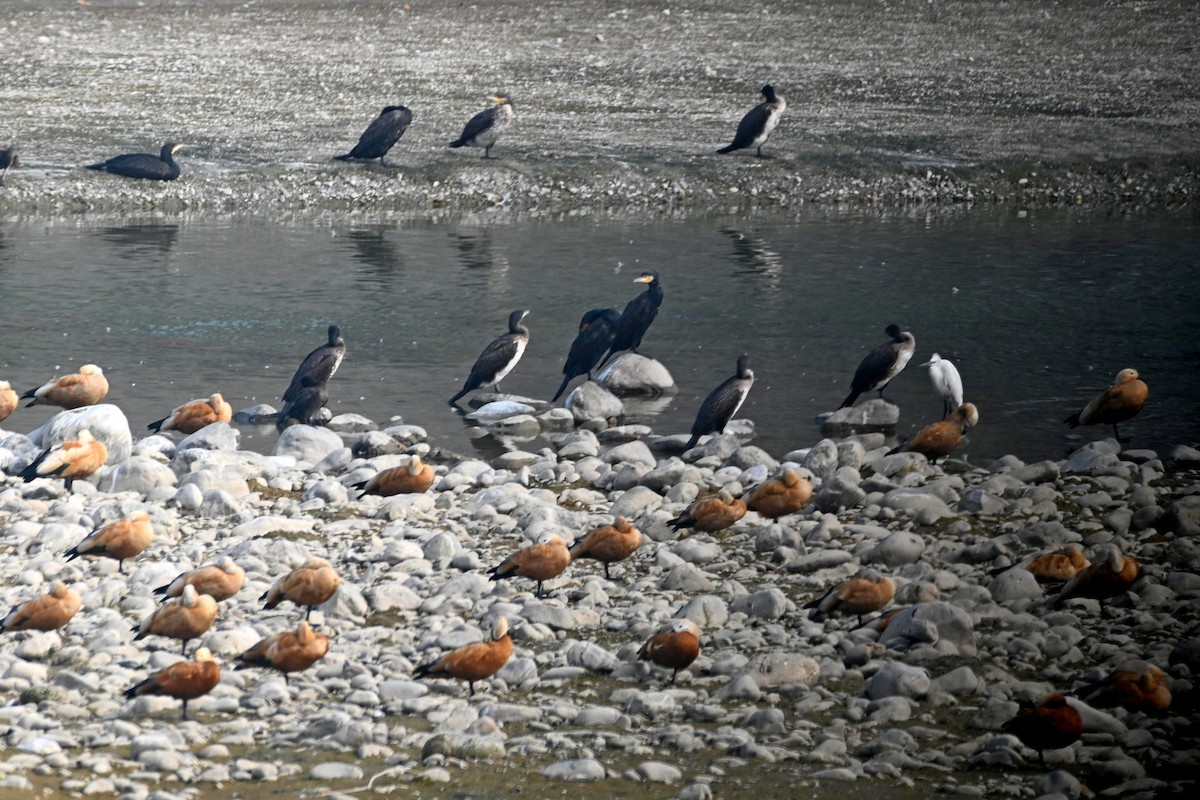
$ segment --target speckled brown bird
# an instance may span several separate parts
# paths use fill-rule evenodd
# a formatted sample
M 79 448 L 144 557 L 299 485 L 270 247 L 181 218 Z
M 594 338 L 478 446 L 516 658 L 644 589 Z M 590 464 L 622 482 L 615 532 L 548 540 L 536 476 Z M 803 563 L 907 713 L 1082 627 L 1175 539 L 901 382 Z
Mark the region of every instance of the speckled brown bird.
M 624 560 L 636 552 L 641 543 L 641 532 L 625 518 L 618 516 L 612 524 L 595 528 L 579 539 L 569 550 L 572 560 L 581 559 L 594 559 L 603 563 L 606 580 L 610 579 L 609 564 Z
M 1142 410 L 1148 398 L 1148 387 L 1139 377 L 1137 369 L 1127 368 L 1117 373 L 1114 383 L 1090 401 L 1082 411 L 1063 419 L 1072 428 L 1083 425 L 1112 424 L 1114 436 L 1119 441 L 1118 423 L 1132 419 Z
M 1079 739 L 1083 731 L 1083 720 L 1078 711 L 1069 704 L 1066 697 L 1058 693 L 1050 693 L 1045 696 L 1037 706 L 1023 710 L 1002 725 L 1002 731 L 1014 736 L 1027 746 L 1037 751 L 1040 763 L 1045 766 L 1044 751 L 1067 747 Z
M 518 576 L 529 578 L 537 582 L 536 597 L 543 597 L 543 583 L 560 575 L 570 563 L 571 555 L 562 537 L 551 533 L 543 533 L 534 544 L 517 551 L 489 571 L 492 581 Z
M 412 674 L 415 678 L 447 676 L 467 681 L 470 695 L 475 695 L 474 683 L 491 677 L 504 667 L 514 651 L 507 618 L 498 615 L 492 621 L 488 641 L 471 643 L 458 648 L 430 663 L 417 667 Z
M 307 621 L 301 620 L 294 631 L 283 631 L 264 638 L 236 658 L 237 670 L 253 667 L 259 667 L 273 669 L 283 674 L 286 683 L 290 674 L 308 669 L 328 653 L 330 642 L 329 637 L 313 630 Z
M 809 481 L 800 477 L 794 469 L 786 469 L 779 477 L 770 479 L 751 492 L 746 506 L 765 518 L 774 520 L 801 510 L 812 499 L 813 487 Z
M 354 488 L 360 489 L 363 495 L 372 494 L 384 497 L 410 493 L 424 493 L 431 487 L 436 479 L 436 473 L 432 467 L 423 463 L 418 456 L 412 455 L 406 464 L 381 471 L 368 480 L 354 484 Z
M 153 593 L 175 598 L 181 595 L 185 586 L 190 585 L 194 586 L 200 594 L 205 594 L 220 602 L 236 595 L 245 585 L 245 571 L 227 554 L 214 564 L 209 564 L 180 574 L 170 583 L 155 589 Z
M 740 499 L 736 499 L 726 490 L 722 489 L 717 494 L 704 497 L 697 500 L 683 513 L 667 522 L 673 529 L 690 528 L 705 532 L 715 532 L 729 527 L 741 519 L 747 511 L 747 504 Z
M 875 570 L 866 570 L 859 576 L 848 579 L 834 586 L 822 596 L 803 607 L 811 610 L 810 617 L 814 622 L 832 614 L 857 614 L 859 624 L 862 624 L 864 614 L 880 610 L 893 600 L 896 589 L 894 581 Z
M 149 424 L 147 428 L 152 431 L 161 432 L 175 430 L 185 434 L 192 434 L 211 424 L 218 422 L 230 422 L 232 418 L 232 409 L 220 393 L 213 393 L 209 399 L 196 399 L 175 408 L 170 415 Z
M 169 665 L 127 690 L 123 695 L 129 699 L 145 695 L 157 695 L 168 696 L 182 701 L 182 720 L 188 720 L 187 706 L 188 701 L 203 696 L 212 690 L 220 681 L 221 673 L 220 668 L 209 649 L 201 647 L 196 652 L 192 661 L 184 661 Z
M 103 467 L 108 457 L 108 450 L 104 443 L 95 439 L 88 430 L 80 430 L 75 439 L 63 442 L 56 446 L 43 450 L 32 463 L 18 474 L 26 483 L 40 477 L 62 477 L 66 490 L 70 492 L 75 480 L 88 478 Z
M 308 620 L 312 610 L 328 601 L 336 592 L 340 586 L 341 578 L 326 559 L 318 558 L 310 558 L 304 565 L 280 577 L 259 599 L 265 601 L 264 609 L 273 609 L 282 601 L 289 600 L 298 606 L 306 607 L 305 620 Z
M 1101 681 L 1082 687 L 1074 693 L 1091 706 L 1098 708 L 1122 707 L 1130 711 L 1141 711 L 1149 713 L 1165 711 L 1170 707 L 1172 700 L 1168 679 L 1163 670 L 1153 664 L 1143 663 L 1131 669 L 1115 669 Z
M 1129 556 L 1123 555 L 1115 545 L 1107 545 L 1104 559 L 1090 564 L 1072 577 L 1052 600 L 1052 604 L 1056 606 L 1072 598 L 1088 598 L 1102 600 L 1121 595 L 1130 589 L 1140 574 L 1140 564 Z
M 181 654 L 186 654 L 186 648 L 189 641 L 202 635 L 210 629 L 217 616 L 217 602 L 211 596 L 199 594 L 194 586 L 185 586 L 180 597 L 167 600 L 133 629 L 138 633 L 133 639 L 140 640 L 152 634 L 182 640 Z
M 914 452 L 924 454 L 933 464 L 940 458 L 948 455 L 962 443 L 965 433 L 979 423 L 979 414 L 975 405 L 968 402 L 955 409 L 947 418 L 931 424 L 922 429 L 905 442 L 902 446 L 895 448 L 892 452 Z
M 32 599 L 12 609 L 0 623 L 0 631 L 7 632 L 36 630 L 41 631 L 56 630 L 65 626 L 81 608 L 82 602 L 80 595 L 71 589 L 63 582 L 55 580 L 47 594 Z
M 118 571 L 123 573 L 123 560 L 137 556 L 153 542 L 153 528 L 149 512 L 138 511 L 95 530 L 65 554 L 67 562 L 79 556 L 96 557 L 106 557 L 118 560 Z
M 93 364 L 84 364 L 78 373 L 57 377 L 37 388 L 23 394 L 21 399 L 30 399 L 26 407 L 40 404 L 72 409 L 99 403 L 107 395 L 109 384 L 100 367 Z
M 0 423 L 13 413 L 19 404 L 19 399 L 15 391 L 12 389 L 9 381 L 0 381 Z
M 1071 543 L 1057 551 L 1036 555 L 1019 566 L 1033 574 L 1038 583 L 1060 583 L 1068 581 L 1081 570 L 1089 566 L 1090 562 L 1079 544 Z
M 650 637 L 638 651 L 638 658 L 672 670 L 670 683 L 674 685 L 679 671 L 688 667 L 696 660 L 701 650 L 700 638 L 701 634 L 700 628 L 692 621 L 684 619 L 678 619 L 673 621 L 669 628 Z

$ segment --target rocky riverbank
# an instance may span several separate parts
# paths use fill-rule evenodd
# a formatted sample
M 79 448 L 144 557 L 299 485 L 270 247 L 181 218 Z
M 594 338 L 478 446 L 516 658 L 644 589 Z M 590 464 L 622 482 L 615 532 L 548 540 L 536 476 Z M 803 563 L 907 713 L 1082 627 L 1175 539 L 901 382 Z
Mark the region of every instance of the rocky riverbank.
M 134 442 L 115 405 L 88 411 L 116 453 L 105 470 L 67 495 L 58 481 L 5 478 L 0 490 L 0 604 L 16 605 L 61 579 L 81 592 L 84 607 L 62 631 L 7 634 L 0 646 L 0 785 L 9 797 L 43 789 L 161 800 L 288 785 L 293 796 L 349 797 L 415 783 L 424 797 L 550 795 L 565 781 L 587 781 L 583 796 L 749 797 L 800 785 L 819 798 L 855 781 L 882 797 L 926 796 L 935 791 L 968 796 L 1191 796 L 1198 743 L 1194 675 L 1199 668 L 1200 452 L 1184 445 L 1162 454 L 1094 440 L 1063 460 L 1026 464 L 1013 454 L 983 468 L 952 459 L 933 467 L 920 454 L 889 454 L 883 433 L 864 433 L 771 455 L 754 446 L 748 420 L 682 454 L 683 438 L 573 414 L 530 404 L 526 419 L 555 443 L 555 449 L 507 452 L 490 463 L 430 449 L 417 425 L 338 416 L 325 428 L 289 427 L 269 457 L 238 450 L 238 427 L 217 423 L 179 442 L 157 434 Z M 151 592 L 182 570 L 230 554 L 246 571 L 246 588 L 220 606 L 216 625 L 201 640 L 226 667 L 220 685 L 188 706 L 197 721 L 179 722 L 177 701 L 153 696 L 124 701 L 123 690 L 180 657 L 168 640 L 133 641 L 132 627 L 157 605 Z M 1118 667 L 1146 662 L 1167 670 L 1175 703 L 1165 714 L 1085 706 L 1083 739 L 1046 755 L 1046 767 L 1000 725 L 1051 688 L 1069 693 Z M 265 635 L 294 626 L 300 612 L 289 604 L 264 612 L 259 597 L 276 577 L 312 556 L 326 557 L 343 576 L 340 590 L 312 619 L 334 641 L 327 657 L 289 682 L 259 671 L 232 671 L 229 660 Z M 606 581 L 598 563 L 576 562 L 537 599 L 530 580 L 489 581 L 485 570 L 547 531 L 571 541 L 620 514 L 643 532 L 643 546 Z M 772 523 L 752 513 L 717 534 L 676 532 L 666 524 L 698 496 L 721 488 L 740 496 L 786 465 L 812 481 L 816 495 L 805 510 Z M 1072 543 L 1099 560 L 1114 546 L 1143 565 L 1133 586 L 1106 600 L 1072 599 L 1060 605 L 1018 563 L 1032 554 Z M 500 612 L 511 621 L 516 647 L 511 661 L 471 697 L 457 680 L 413 680 L 413 669 L 447 649 L 483 638 L 483 619 Z M 889 623 L 860 627 L 853 616 L 813 622 L 802 606 L 869 566 L 898 584 L 894 607 L 915 606 Z M 156 540 L 120 574 L 112 560 L 64 562 L 63 554 L 94 527 L 141 508 L 152 515 Z M 670 686 L 667 672 L 635 659 L 639 644 L 674 617 L 690 618 L 703 629 L 701 657 Z M 436 466 L 437 483 L 425 494 L 356 498 L 352 485 L 415 455 Z M 14 473 L 37 453 L 27 436 L 0 431 L 0 467 Z M 493 431 L 519 410 L 507 399 L 508 415 L 484 414 Z

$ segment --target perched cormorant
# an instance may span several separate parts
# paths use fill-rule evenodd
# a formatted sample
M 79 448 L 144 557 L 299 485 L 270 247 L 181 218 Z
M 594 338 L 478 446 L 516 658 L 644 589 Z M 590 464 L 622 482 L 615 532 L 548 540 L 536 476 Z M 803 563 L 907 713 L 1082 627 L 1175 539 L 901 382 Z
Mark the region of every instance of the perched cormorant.
M 11 145 L 7 147 L 0 149 L 0 186 L 4 186 L 4 180 L 10 168 L 20 163 L 15 150 L 15 145 Z
M 685 446 L 685 451 L 695 446 L 701 436 L 710 433 L 721 433 L 743 403 L 754 381 L 754 373 L 748 366 L 748 354 L 738 356 L 735 374 L 727 379 L 709 394 L 702 403 L 691 430 L 691 437 Z
M 462 389 L 447 402 L 453 407 L 467 393 L 485 385 L 493 385 L 499 392 L 499 383 L 515 366 L 522 357 L 529 340 L 529 330 L 520 323 L 530 311 L 522 309 L 513 311 L 509 317 L 508 332 L 496 338 L 486 346 L 477 359 Z
M 504 129 L 515 118 L 511 102 L 507 95 L 503 93 L 489 98 L 493 105 L 478 113 L 469 120 L 458 139 L 449 143 L 449 147 L 454 148 L 468 146 L 484 148 L 483 158 L 490 158 L 490 150 L 497 141 Z
M 1138 371 L 1129 367 L 1118 372 L 1113 384 L 1091 400 L 1083 410 L 1064 419 L 1071 429 L 1081 425 L 1112 424 L 1115 438 L 1120 442 L 1117 423 L 1131 419 L 1139 413 L 1148 399 L 1148 387 L 1139 377 Z
M 716 152 L 722 154 L 752 147 L 756 148 L 756 155 L 761 158 L 765 157 L 761 149 L 777 125 L 786 107 L 786 101 L 776 93 L 770 84 L 763 86 L 761 93 L 767 99 L 746 113 L 739 124 L 733 142 Z
M 386 155 L 404 133 L 407 127 L 411 124 L 413 116 L 411 110 L 402 105 L 386 106 L 378 116 L 365 130 L 352 150 L 347 154 L 335 156 L 335 160 L 348 160 L 361 159 L 366 160 L 379 159 L 380 163 L 386 166 Z
M 621 315 L 615 308 L 600 308 L 587 311 L 581 319 L 578 333 L 570 348 L 568 356 L 563 368 L 564 379 L 551 402 L 555 402 L 563 393 L 572 379 L 580 375 L 591 375 L 592 370 L 611 345 L 614 332 Z
M 952 362 L 934 353 L 929 361 L 923 363 L 919 366 L 929 367 L 929 377 L 935 392 L 943 401 L 943 420 L 963 403 L 963 388 L 960 374 Z
M 865 356 L 858 366 L 852 380 L 851 391 L 839 408 L 851 406 L 863 392 L 877 390 L 881 399 L 885 399 L 882 391 L 894 377 L 905 367 L 915 351 L 915 337 L 909 332 L 901 330 L 897 324 L 890 324 L 885 331 L 892 340 L 877 347 Z
M 304 387 L 324 386 L 335 373 L 345 355 L 346 347 L 337 325 L 330 325 L 328 329 L 328 338 L 327 343 L 316 348 L 305 357 L 293 376 L 281 399 L 285 402 L 293 401 Z
M 168 181 L 178 179 L 181 169 L 172 156 L 183 146 L 172 142 L 167 142 L 162 148 L 159 156 L 141 153 L 118 155 L 103 162 L 87 165 L 88 169 L 102 171 L 133 178 Z
M 663 299 L 663 291 L 658 272 L 649 270 L 644 272 L 633 282 L 649 284 L 647 290 L 627 303 L 616 327 L 608 354 L 601 363 L 601 367 L 618 352 L 630 350 L 636 353 L 646 332 L 655 319 Z
M 276 417 L 276 429 L 282 431 L 291 424 L 315 424 L 318 412 L 328 403 L 328 394 L 326 384 L 322 382 L 317 384 L 304 384 L 293 394 L 293 398 L 287 401 Z

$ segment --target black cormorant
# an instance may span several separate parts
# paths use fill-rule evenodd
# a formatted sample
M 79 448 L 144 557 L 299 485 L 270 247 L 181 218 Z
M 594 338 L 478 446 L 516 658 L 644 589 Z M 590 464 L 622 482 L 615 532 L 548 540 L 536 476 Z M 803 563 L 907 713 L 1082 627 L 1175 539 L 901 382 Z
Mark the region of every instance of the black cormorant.
M 303 387 L 324 386 L 335 373 L 345 355 L 346 347 L 337 325 L 330 325 L 328 329 L 328 341 L 308 354 L 297 369 L 281 399 L 286 403 L 294 400 Z
M 499 383 L 515 366 L 522 357 L 529 340 L 529 330 L 520 324 L 529 310 L 516 310 L 509 315 L 508 332 L 496 338 L 484 348 L 474 364 L 462 390 L 447 401 L 452 407 L 467 393 L 482 386 L 493 385 L 499 392 Z
M 282 431 L 291 424 L 313 424 L 318 414 L 328 401 L 328 396 L 326 384 L 322 383 L 304 383 L 297 387 L 290 400 L 286 401 L 281 411 L 277 413 L 276 424 L 277 430 Z
M 915 338 L 910 332 L 902 331 L 897 324 L 890 324 L 885 331 L 891 340 L 875 348 L 864 357 L 858 366 L 852 380 L 851 391 L 839 408 L 843 408 L 852 405 L 863 392 L 877 390 L 881 399 L 885 399 L 882 392 L 890 381 L 904 369 L 915 351 Z
M 768 84 L 763 87 L 761 91 L 766 100 L 746 113 L 739 124 L 733 142 L 716 152 L 723 154 L 746 148 L 754 147 L 759 158 L 765 157 L 761 149 L 778 124 L 786 106 L 786 100 L 775 93 L 774 87 Z
M 102 171 L 133 178 L 168 181 L 178 179 L 181 169 L 172 156 L 183 146 L 172 142 L 168 142 L 163 145 L 159 156 L 141 153 L 119 155 L 103 162 L 87 165 L 88 169 Z
M 590 375 L 592 370 L 611 345 L 614 332 L 621 315 L 615 308 L 601 308 L 588 310 L 581 319 L 578 333 L 570 348 L 568 356 L 563 368 L 564 379 L 551 402 L 555 402 L 563 393 L 572 379 L 580 375 Z
M 367 160 L 378 159 L 382 165 L 387 166 L 385 156 L 403 134 L 412 121 L 413 116 L 411 110 L 402 105 L 386 106 L 378 116 L 365 130 L 352 150 L 344 155 L 335 156 L 335 160 L 349 160 L 360 159 Z
M 457 140 L 451 142 L 448 147 L 455 148 L 470 146 L 484 148 L 483 158 L 490 158 L 490 149 L 496 143 L 505 127 L 512 121 L 514 114 L 511 102 L 505 93 L 488 98 L 494 104 L 472 117 Z
M 608 355 L 601 361 L 601 366 L 619 352 L 629 350 L 636 352 L 645 334 L 655 318 L 663 299 L 663 290 L 657 271 L 644 271 L 634 282 L 649 284 L 646 291 L 627 303 L 616 327 Z
M 702 403 L 691 430 L 691 437 L 685 447 L 685 451 L 695 446 L 701 436 L 710 433 L 721 433 L 743 403 L 754 381 L 754 373 L 748 366 L 748 354 L 738 356 L 735 374 L 727 379 L 709 394 Z
M 0 149 L 0 186 L 4 186 L 4 180 L 10 168 L 17 165 L 19 162 L 16 152 L 15 144 L 7 147 Z

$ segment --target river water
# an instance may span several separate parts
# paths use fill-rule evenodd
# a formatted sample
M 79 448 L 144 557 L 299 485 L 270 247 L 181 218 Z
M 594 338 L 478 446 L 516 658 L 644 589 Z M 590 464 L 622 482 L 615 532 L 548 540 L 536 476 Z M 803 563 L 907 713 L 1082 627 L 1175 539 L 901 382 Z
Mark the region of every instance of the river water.
M 940 417 L 940 406 L 919 363 L 935 352 L 955 362 L 982 419 L 963 454 L 978 465 L 1010 452 L 1027 461 L 1060 457 L 1072 443 L 1061 420 L 1109 383 L 1119 368 L 1136 367 L 1150 386 L 1151 400 L 1141 417 L 1122 429 L 1136 447 L 1163 448 L 1200 439 L 1196 397 L 1200 389 L 1200 224 L 1189 215 L 1126 216 L 1094 212 L 993 210 L 841 212 L 813 210 L 787 218 L 715 216 L 647 220 L 609 217 L 529 218 L 503 212 L 484 216 L 366 220 L 349 214 L 280 222 L 211 216 L 146 219 L 43 218 L 0 222 L 0 288 L 5 320 L 0 376 L 22 391 L 89 361 L 102 365 L 111 382 L 110 400 L 124 408 L 136 432 L 183 401 L 221 390 L 236 410 L 258 402 L 275 403 L 301 357 L 323 341 L 328 323 L 341 325 L 350 352 L 330 386 L 330 408 L 385 422 L 396 414 L 427 429 L 433 444 L 462 452 L 495 453 L 498 443 L 477 437 L 446 405 L 483 345 L 503 331 L 509 310 L 528 307 L 531 342 L 524 359 L 503 384 L 506 391 L 548 399 L 560 381 L 562 363 L 582 312 L 594 306 L 621 306 L 643 288 L 632 280 L 646 267 L 661 271 L 666 300 L 641 349 L 671 370 L 680 392 L 640 415 L 660 433 L 686 432 L 702 397 L 733 371 L 737 354 L 747 352 L 758 379 L 739 415 L 756 421 L 760 445 L 777 456 L 821 439 L 814 417 L 842 401 L 857 363 L 892 321 L 915 333 L 918 355 L 887 392 L 901 406 L 901 435 Z M 50 416 L 51 409 L 20 409 L 3 425 L 28 432 Z M 242 446 L 270 452 L 274 430 L 246 426 Z M 1108 429 L 1083 430 L 1085 439 L 1110 434 Z

